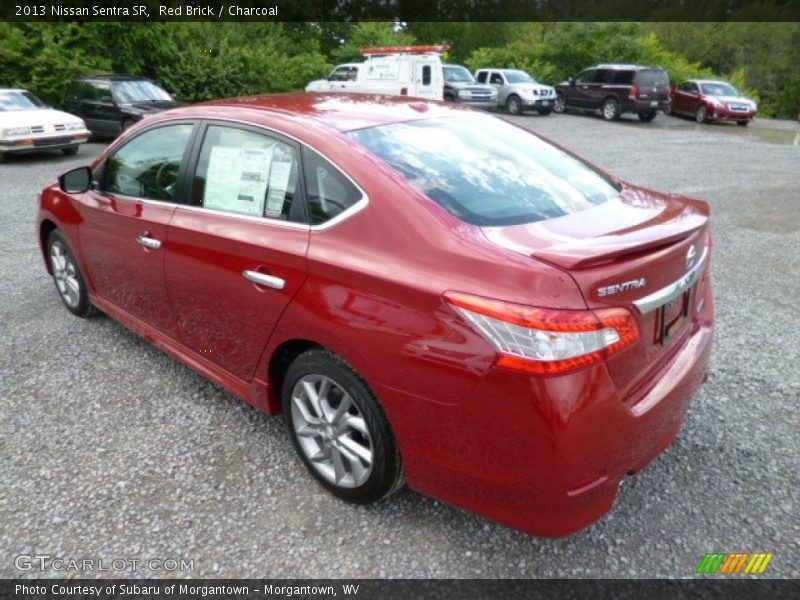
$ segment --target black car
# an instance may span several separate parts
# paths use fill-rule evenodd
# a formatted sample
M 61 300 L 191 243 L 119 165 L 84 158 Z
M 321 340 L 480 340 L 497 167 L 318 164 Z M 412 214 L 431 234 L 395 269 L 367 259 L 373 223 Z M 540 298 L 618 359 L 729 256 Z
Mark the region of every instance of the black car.
M 153 81 L 145 78 L 122 75 L 99 75 L 80 78 L 73 81 L 69 89 L 64 107 L 66 111 L 81 117 L 85 122 L 87 127 L 93 134 L 103 136 L 115 136 L 147 115 L 181 105 L 172 96 Z
M 642 121 L 651 121 L 656 115 L 657 111 L 664 111 L 668 107 L 670 99 L 670 86 L 667 72 L 658 67 L 635 65 L 609 64 L 601 64 L 583 70 L 575 76 L 556 86 L 557 97 L 554 107 L 554 111 L 562 113 L 570 109 L 600 111 L 604 119 L 610 121 L 619 119 L 620 115 L 627 112 L 636 112 Z
M 493 86 L 477 83 L 473 76 L 464 66 L 448 64 L 443 64 L 444 88 L 444 100 L 468 105 L 474 107 L 489 109 L 497 107 L 497 91 Z

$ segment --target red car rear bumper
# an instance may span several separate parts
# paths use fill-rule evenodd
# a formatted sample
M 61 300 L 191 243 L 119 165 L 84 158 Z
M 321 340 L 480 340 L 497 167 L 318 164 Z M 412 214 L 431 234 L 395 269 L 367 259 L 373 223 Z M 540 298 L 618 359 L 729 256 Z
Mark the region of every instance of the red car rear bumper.
M 568 535 L 596 521 L 611 509 L 623 478 L 643 468 L 671 445 L 680 431 L 692 397 L 705 378 L 712 342 L 713 302 L 709 285 L 702 309 L 691 328 L 665 362 L 656 366 L 625 398 L 619 396 L 604 366 L 560 377 L 537 379 L 496 371 L 489 372 L 460 405 L 443 405 L 386 388 L 378 390 L 391 406 L 405 406 L 401 414 L 390 414 L 403 454 L 410 487 L 502 523 L 537 535 L 556 536 Z

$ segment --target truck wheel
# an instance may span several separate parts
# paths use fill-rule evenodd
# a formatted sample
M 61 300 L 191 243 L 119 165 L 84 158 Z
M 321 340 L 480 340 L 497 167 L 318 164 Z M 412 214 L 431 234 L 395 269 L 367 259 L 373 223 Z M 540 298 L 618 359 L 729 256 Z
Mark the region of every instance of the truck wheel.
M 508 96 L 505 106 L 508 113 L 512 115 L 517 115 L 521 114 L 522 110 L 522 103 L 519 97 L 515 95 Z
M 607 98 L 604 102 L 602 108 L 602 115 L 604 120 L 609 121 L 617 121 L 620 116 L 620 111 L 619 104 L 617 100 L 613 98 Z
M 553 107 L 554 111 L 559 114 L 562 114 L 567 112 L 565 97 L 562 92 L 557 92 L 557 96 Z

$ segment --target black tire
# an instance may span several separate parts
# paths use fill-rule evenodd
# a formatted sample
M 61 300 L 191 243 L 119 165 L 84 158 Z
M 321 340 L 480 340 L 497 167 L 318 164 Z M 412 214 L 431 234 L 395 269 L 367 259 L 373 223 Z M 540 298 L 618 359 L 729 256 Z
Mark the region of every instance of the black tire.
M 653 120 L 656 116 L 656 111 L 649 111 L 651 112 L 643 113 L 638 113 L 639 119 L 643 122 L 649 122 Z
M 603 103 L 601 113 L 604 120 L 609 121 L 617 121 L 620 117 L 620 111 L 619 102 L 614 98 L 606 98 Z
M 93 316 L 100 312 L 92 305 L 89 299 L 86 283 L 74 254 L 65 237 L 56 229 L 51 232 L 47 241 L 47 258 L 59 296 L 68 310 L 78 317 L 85 318 Z M 57 264 L 57 256 L 64 257 L 65 265 Z M 77 285 L 77 292 L 76 292 L 73 285 Z
M 346 501 L 358 504 L 366 504 L 376 502 L 390 495 L 403 486 L 405 479 L 400 454 L 390 425 L 377 399 L 366 383 L 350 365 L 337 355 L 325 349 L 313 349 L 302 354 L 293 361 L 286 372 L 281 392 L 284 413 L 290 435 L 295 449 L 311 474 L 332 494 Z M 371 470 L 365 480 L 357 487 L 341 485 L 325 477 L 319 467 L 312 462 L 300 442 L 295 425 L 295 412 L 302 413 L 293 401 L 293 394 L 301 394 L 302 382 L 308 377 L 320 377 L 329 379 L 349 396 L 352 408 L 347 410 L 361 416 L 368 435 L 367 439 L 371 449 Z M 319 444 L 319 456 L 322 456 L 325 442 L 321 440 L 322 435 L 310 434 L 303 437 L 313 439 L 315 444 Z M 320 430 L 331 428 L 321 424 Z M 324 462 L 318 459 L 317 464 Z M 339 396 L 340 403 L 344 400 Z
M 519 96 L 512 94 L 507 99 L 505 105 L 506 110 L 509 114 L 514 115 L 518 115 L 522 114 L 522 102 Z
M 737 121 L 737 125 L 744 127 L 748 126 L 749 122 L 750 121 L 743 120 L 745 121 Z
M 73 146 L 71 146 L 63 148 L 62 149 L 63 154 L 68 156 L 72 156 L 77 155 L 79 148 L 78 144 Z
M 696 110 L 695 115 L 695 121 L 698 123 L 707 123 L 708 121 L 707 114 L 707 110 L 705 106 L 701 104 Z
M 553 110 L 558 114 L 566 114 L 567 110 L 565 95 L 559 91 L 556 96 L 556 99 L 554 103 Z
M 673 113 L 671 99 L 666 105 L 664 111 L 665 115 L 672 115 Z
M 539 108 L 541 109 L 537 109 L 538 114 L 545 116 L 549 115 L 553 112 L 551 108 Z

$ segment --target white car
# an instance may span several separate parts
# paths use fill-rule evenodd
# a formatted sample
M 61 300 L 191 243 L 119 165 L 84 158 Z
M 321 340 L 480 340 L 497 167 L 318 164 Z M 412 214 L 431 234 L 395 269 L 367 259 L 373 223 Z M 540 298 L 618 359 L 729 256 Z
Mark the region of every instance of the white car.
M 28 91 L 21 89 L 0 88 L 0 163 L 8 154 L 30 152 L 47 149 L 60 149 L 64 154 L 73 155 L 77 153 L 80 144 L 84 143 L 91 137 L 83 120 L 71 114 L 50 108 Z
M 504 107 L 510 114 L 517 115 L 527 110 L 534 110 L 540 114 L 547 115 L 551 113 L 556 99 L 556 92 L 553 87 L 539 83 L 527 73 L 521 70 L 513 69 L 484 68 L 476 71 L 475 77 L 478 83 L 492 85 L 498 90 L 498 105 Z

